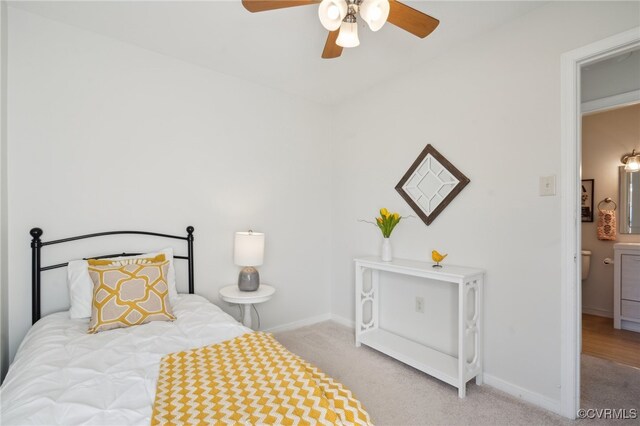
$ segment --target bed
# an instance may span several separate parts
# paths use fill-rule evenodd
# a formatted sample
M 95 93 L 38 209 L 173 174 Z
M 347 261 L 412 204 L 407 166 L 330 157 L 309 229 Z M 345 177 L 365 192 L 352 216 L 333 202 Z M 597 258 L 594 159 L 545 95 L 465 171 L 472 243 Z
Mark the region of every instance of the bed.
M 86 235 L 48 242 L 41 241 L 42 230 L 32 229 L 33 287 L 33 325 L 20 346 L 0 391 L 1 404 L 1 421 L 3 425 L 43 424 L 71 424 L 134 425 L 195 423 L 288 423 L 292 414 L 294 419 L 316 418 L 318 411 L 328 410 L 330 416 L 310 423 L 369 424 L 368 415 L 349 391 L 282 347 L 267 333 L 254 332 L 240 324 L 215 305 L 194 293 L 193 262 L 193 227 L 188 227 L 186 237 L 135 231 L 121 231 Z M 139 234 L 184 240 L 187 244 L 187 256 L 173 256 L 188 261 L 189 294 L 180 294 L 172 303 L 174 321 L 152 321 L 141 325 L 87 334 L 87 318 L 73 319 L 68 311 L 59 312 L 40 318 L 40 289 L 42 272 L 67 266 L 67 263 L 41 267 L 42 247 L 76 240 L 115 234 Z M 167 418 L 167 407 L 179 412 L 177 416 Z M 280 379 L 289 374 L 296 374 L 295 379 Z M 116 256 L 129 256 L 139 254 L 124 252 Z M 112 254 L 92 258 L 113 258 Z

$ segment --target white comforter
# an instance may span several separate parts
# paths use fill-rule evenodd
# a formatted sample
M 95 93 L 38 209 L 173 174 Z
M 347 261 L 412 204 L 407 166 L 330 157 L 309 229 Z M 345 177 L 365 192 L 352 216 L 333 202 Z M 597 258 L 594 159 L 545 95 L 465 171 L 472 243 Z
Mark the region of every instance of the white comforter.
M 95 334 L 86 334 L 88 320 L 71 320 L 67 311 L 50 315 L 37 322 L 24 339 L 0 391 L 2 425 L 47 424 L 71 425 L 76 424 L 114 425 L 149 424 L 154 399 L 160 359 L 166 354 L 228 340 L 250 331 L 203 297 L 193 295 L 181 295 L 173 308 L 177 319 L 173 322 L 154 322 L 144 325 L 107 331 Z

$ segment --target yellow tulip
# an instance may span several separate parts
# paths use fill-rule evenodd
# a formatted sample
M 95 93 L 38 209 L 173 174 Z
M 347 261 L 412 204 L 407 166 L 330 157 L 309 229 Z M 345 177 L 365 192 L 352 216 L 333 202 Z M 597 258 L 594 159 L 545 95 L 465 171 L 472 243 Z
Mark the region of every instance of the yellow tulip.
M 399 215 L 398 213 L 394 213 L 393 216 L 394 220 L 398 220 L 399 219 Z
M 386 208 L 382 208 L 380 211 L 381 216 L 385 217 L 385 218 L 389 216 L 389 213 L 387 209 Z
M 380 224 L 382 224 L 382 218 L 376 218 L 377 222 Z

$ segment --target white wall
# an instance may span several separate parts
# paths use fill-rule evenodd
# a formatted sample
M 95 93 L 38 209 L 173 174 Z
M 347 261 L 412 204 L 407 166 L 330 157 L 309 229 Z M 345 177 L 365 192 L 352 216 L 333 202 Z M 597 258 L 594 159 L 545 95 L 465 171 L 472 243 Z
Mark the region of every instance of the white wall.
M 640 235 L 617 233 L 617 241 L 602 241 L 597 239 L 597 204 L 606 197 L 611 197 L 619 206 L 619 169 L 622 155 L 640 147 L 640 104 L 594 114 L 583 116 L 582 130 L 582 157 L 581 170 L 583 179 L 594 179 L 594 223 L 582 222 L 582 248 L 592 252 L 589 277 L 582 282 L 582 304 L 583 312 L 613 318 L 613 294 L 614 270 L 613 265 L 605 265 L 603 261 L 607 257 L 613 259 L 614 255 L 613 245 L 618 242 L 640 242 Z M 618 206 L 617 213 L 622 209 Z
M 331 199 L 327 172 L 331 163 L 325 108 L 281 93 L 15 9 L 10 7 L 9 32 L 8 154 L 10 159 L 8 171 L 11 357 L 30 325 L 30 227 L 42 226 L 45 240 L 96 231 L 130 228 L 183 234 L 187 224 L 195 227 L 196 292 L 216 302 L 218 288 L 236 282 L 239 269 L 232 262 L 233 232 L 250 228 L 266 233 L 265 265 L 260 268 L 262 279 L 279 289 L 273 300 L 260 306 L 263 329 L 330 312 L 330 224 L 327 214 Z M 48 308 L 64 309 L 67 296 L 62 275 L 54 273 L 42 287 Z M 45 247 L 43 264 L 57 260 L 50 250 Z M 73 256 L 87 255 L 79 249 Z M 113 247 L 113 239 L 103 243 Z
M 7 212 L 7 158 L 6 117 L 7 59 L 7 10 L 5 1 L 0 1 L 0 8 L 0 381 L 2 381 L 7 370 L 9 361 L 8 296 L 8 258 L 7 243 L 8 239 L 7 232 L 8 219 Z
M 353 272 L 352 257 L 379 252 L 380 232 L 356 219 L 371 218 L 382 206 L 407 214 L 412 212 L 393 188 L 427 143 L 431 143 L 472 181 L 428 228 L 417 218 L 400 224 L 391 236 L 396 257 L 427 259 L 434 248 L 449 254 L 446 263 L 486 268 L 485 326 L 485 369 L 494 384 L 507 382 L 513 391 L 552 409 L 558 409 L 560 394 L 560 198 L 538 196 L 539 176 L 560 175 L 560 54 L 639 25 L 639 3 L 552 2 L 408 73 L 374 88 L 336 109 L 336 117 L 350 117 L 336 133 L 345 136 L 335 146 L 334 183 L 334 239 L 332 308 L 335 314 L 350 319 L 354 318 Z M 452 349 L 451 338 L 438 331 L 449 319 L 435 317 L 430 325 L 428 315 L 413 314 L 415 290 L 410 284 L 388 281 L 386 293 L 389 313 L 385 326 L 408 333 L 409 328 L 421 327 L 413 337 L 440 347 Z M 436 294 L 432 300 L 426 300 L 426 311 L 449 303 L 450 294 Z

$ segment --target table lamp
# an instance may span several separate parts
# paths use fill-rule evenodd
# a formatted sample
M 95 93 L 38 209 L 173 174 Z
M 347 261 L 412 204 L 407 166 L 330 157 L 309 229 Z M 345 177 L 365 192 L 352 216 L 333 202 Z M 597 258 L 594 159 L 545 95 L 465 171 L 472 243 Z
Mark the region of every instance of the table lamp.
M 236 232 L 235 236 L 234 253 L 234 263 L 244 268 L 239 272 L 238 285 L 240 291 L 255 291 L 260 287 L 259 274 L 255 266 L 259 266 L 263 264 L 264 247 L 264 233 L 260 233 L 250 230 L 246 232 Z

